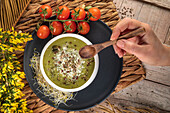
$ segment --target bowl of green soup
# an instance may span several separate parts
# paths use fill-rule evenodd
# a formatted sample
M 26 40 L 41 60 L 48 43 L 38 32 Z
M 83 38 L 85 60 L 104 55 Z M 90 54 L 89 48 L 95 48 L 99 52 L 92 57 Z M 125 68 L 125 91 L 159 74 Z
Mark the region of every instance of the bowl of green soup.
M 89 40 L 82 36 L 77 34 L 67 33 L 69 34 L 63 34 L 55 37 L 48 42 L 44 47 L 41 54 L 40 59 L 40 69 L 43 76 L 48 83 L 53 87 L 61 91 L 68 92 L 76 92 L 81 90 L 85 88 L 91 84 L 95 78 L 97 74 L 99 65 L 99 59 L 97 54 L 93 58 L 89 59 L 82 59 L 79 54 L 79 49 L 85 46 L 86 45 L 90 45 L 92 44 Z

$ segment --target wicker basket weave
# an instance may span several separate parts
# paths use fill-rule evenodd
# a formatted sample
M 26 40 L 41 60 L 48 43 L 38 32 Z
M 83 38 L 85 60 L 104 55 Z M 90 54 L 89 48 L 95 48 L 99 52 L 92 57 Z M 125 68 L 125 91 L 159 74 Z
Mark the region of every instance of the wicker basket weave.
M 53 11 L 53 15 L 55 15 L 55 13 L 54 12 L 59 5 L 65 5 L 72 9 L 78 6 L 85 4 L 86 6 L 90 5 L 96 7 L 98 7 L 101 11 L 102 17 L 101 15 L 101 20 L 107 24 L 112 30 L 116 24 L 120 21 L 120 19 L 116 10 L 116 8 L 112 0 L 73 0 L 75 1 L 69 0 L 32 0 L 25 11 L 15 27 L 16 30 L 21 30 L 24 32 L 28 32 L 32 33 L 40 19 L 41 19 L 37 11 L 40 6 L 44 4 L 48 4 L 52 7 Z M 145 77 L 145 72 L 142 64 L 140 60 L 136 57 L 130 54 L 126 54 L 123 58 L 123 69 L 121 78 L 115 90 L 112 94 L 121 90 L 125 88 L 130 85 L 134 84 L 139 81 L 143 80 Z M 27 99 L 28 103 L 28 108 L 33 110 L 36 113 L 42 112 L 43 113 L 50 113 L 48 112 L 54 113 L 52 112 L 58 113 L 62 113 L 66 111 L 57 110 L 54 108 L 46 104 L 41 100 L 34 94 L 29 86 L 27 80 L 26 82 L 26 79 L 22 81 L 25 83 L 25 88 L 24 86 L 23 93 L 27 95 L 23 98 Z M 23 53 L 18 53 L 18 57 L 21 62 L 23 61 Z
M 11 27 L 16 25 L 22 15 L 29 4 L 31 0 L 21 0 L 23 1 L 19 0 L 0 0 L 0 7 L 1 5 L 0 10 L 0 28 L 4 28 L 2 29 L 5 30 L 11 29 Z

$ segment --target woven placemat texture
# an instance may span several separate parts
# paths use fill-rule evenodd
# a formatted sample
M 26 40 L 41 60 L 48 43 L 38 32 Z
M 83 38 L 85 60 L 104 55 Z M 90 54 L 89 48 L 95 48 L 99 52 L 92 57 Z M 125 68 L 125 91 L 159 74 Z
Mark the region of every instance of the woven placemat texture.
M 72 9 L 83 4 L 87 5 L 86 6 L 90 5 L 99 8 L 102 14 L 101 19 L 104 23 L 105 22 L 112 30 L 116 24 L 120 21 L 120 19 L 116 10 L 116 8 L 112 0 L 63 0 L 56 0 L 58 1 L 52 0 L 32 0 L 15 27 L 15 30 L 22 30 L 23 32 L 27 32 L 32 33 L 40 19 L 41 19 L 38 13 L 38 9 L 41 5 L 45 4 L 49 4 L 52 7 L 53 11 L 53 15 L 55 15 L 55 13 L 54 12 L 59 5 L 65 5 Z M 140 60 L 136 57 L 132 55 L 127 53 L 123 58 L 123 69 L 121 78 L 115 90 L 112 94 L 121 90 L 125 88 L 130 85 L 134 84 L 139 81 L 143 80 L 145 77 L 145 72 L 142 64 Z M 23 89 L 23 93 L 26 95 L 23 98 L 27 99 L 28 103 L 28 108 L 33 110 L 36 113 L 42 112 L 43 113 L 50 113 L 48 112 L 55 113 L 62 113 L 67 111 L 56 110 L 56 108 L 54 108 L 46 104 L 41 100 L 34 94 L 29 86 L 25 78 L 23 81 L 25 83 L 25 87 Z M 19 61 L 23 62 L 23 54 L 22 52 L 17 54 Z
M 16 25 L 22 15 L 29 4 L 31 0 L 21 0 L 23 1 L 19 0 L 0 0 L 0 28 L 4 28 L 2 29 L 5 30 L 11 29 L 11 27 Z

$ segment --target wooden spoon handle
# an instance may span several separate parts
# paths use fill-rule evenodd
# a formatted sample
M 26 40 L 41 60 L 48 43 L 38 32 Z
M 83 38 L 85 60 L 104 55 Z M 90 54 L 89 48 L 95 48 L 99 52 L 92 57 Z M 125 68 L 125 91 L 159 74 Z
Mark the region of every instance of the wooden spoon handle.
M 111 41 L 112 40 L 104 42 L 102 45 L 105 47 L 115 44 L 117 41 L 118 40 L 123 39 L 128 39 L 139 35 L 143 33 L 145 33 L 145 28 L 141 27 L 136 29 L 132 31 L 131 31 L 128 33 L 121 36 L 119 36 L 117 40 L 113 40 Z
M 115 40 L 113 40 L 107 41 L 103 43 L 93 45 L 93 47 L 97 48 L 96 49 L 96 53 L 97 53 L 105 48 L 114 44 L 118 41 L 117 40 L 124 39 L 128 39 L 133 37 L 136 36 L 137 36 L 145 32 L 145 29 L 142 27 L 139 28 L 134 30 L 130 32 L 119 37 L 117 38 L 119 39 Z
M 108 41 L 107 41 L 103 43 L 93 45 L 94 48 L 95 46 L 96 52 L 97 53 L 107 47 L 112 45 L 116 43 L 117 40 L 110 40 Z
M 139 28 L 138 28 L 130 32 L 119 37 L 118 38 L 117 40 L 122 39 L 128 39 L 139 35 L 143 33 L 145 33 L 145 28 L 141 27 Z

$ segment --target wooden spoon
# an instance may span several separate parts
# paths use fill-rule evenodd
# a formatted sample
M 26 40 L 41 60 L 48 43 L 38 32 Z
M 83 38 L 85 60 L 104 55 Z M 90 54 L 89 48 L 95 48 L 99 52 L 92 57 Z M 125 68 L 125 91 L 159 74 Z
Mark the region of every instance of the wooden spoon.
M 105 48 L 107 48 L 107 47 L 112 45 L 116 43 L 118 40 L 123 39 L 127 39 L 131 38 L 135 36 L 137 36 L 145 32 L 145 29 L 142 27 L 139 28 L 134 30 L 130 32 L 119 37 L 117 38 L 119 39 L 107 41 L 103 43 L 91 45 L 87 45 L 83 47 L 79 50 L 79 56 L 80 54 L 81 58 L 86 59 L 94 57 L 95 55 Z

